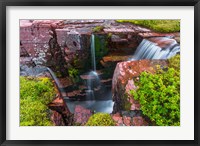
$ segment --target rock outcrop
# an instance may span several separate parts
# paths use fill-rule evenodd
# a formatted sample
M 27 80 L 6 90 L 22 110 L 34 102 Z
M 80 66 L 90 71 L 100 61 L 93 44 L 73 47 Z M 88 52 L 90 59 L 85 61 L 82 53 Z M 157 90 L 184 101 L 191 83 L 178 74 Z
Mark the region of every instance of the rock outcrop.
M 136 61 L 130 61 L 122 62 L 118 63 L 115 69 L 113 77 L 112 84 L 113 101 L 115 102 L 114 104 L 113 113 L 116 113 L 125 110 L 140 110 L 140 106 L 139 102 L 130 97 L 130 90 L 136 90 L 137 87 L 135 86 L 134 82 L 135 80 L 139 80 L 139 76 L 142 72 L 146 71 L 147 72 L 154 73 L 156 69 L 156 66 L 159 65 L 162 67 L 167 65 L 167 61 L 161 60 L 140 60 Z
M 30 57 L 21 59 L 21 63 L 29 64 L 29 62 L 33 62 L 36 65 L 44 65 L 49 67 L 55 71 L 66 72 L 66 68 L 73 66 L 74 61 L 78 60 L 82 62 L 87 62 L 90 52 L 90 45 L 91 40 L 90 38 L 92 33 L 99 34 L 107 36 L 107 40 L 105 40 L 110 51 L 118 51 L 123 54 L 133 54 L 136 48 L 142 40 L 144 38 L 152 39 L 152 37 L 169 37 L 174 38 L 179 42 L 180 33 L 158 33 L 148 29 L 142 27 L 127 23 L 118 23 L 113 20 L 20 20 L 20 57 Z M 93 28 L 101 26 L 103 29 L 99 32 L 93 32 Z

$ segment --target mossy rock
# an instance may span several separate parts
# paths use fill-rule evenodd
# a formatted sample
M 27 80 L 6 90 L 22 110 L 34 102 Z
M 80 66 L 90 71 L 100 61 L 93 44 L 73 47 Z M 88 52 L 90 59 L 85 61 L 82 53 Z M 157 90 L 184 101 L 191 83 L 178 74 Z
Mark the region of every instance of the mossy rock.
M 115 126 L 115 123 L 110 115 L 111 114 L 105 113 L 97 113 L 91 116 L 86 124 L 86 126 Z
M 37 78 L 31 77 L 20 77 L 20 126 L 53 126 L 53 123 L 50 118 L 48 104 L 51 103 L 56 96 L 56 89 L 51 79 L 44 77 Z

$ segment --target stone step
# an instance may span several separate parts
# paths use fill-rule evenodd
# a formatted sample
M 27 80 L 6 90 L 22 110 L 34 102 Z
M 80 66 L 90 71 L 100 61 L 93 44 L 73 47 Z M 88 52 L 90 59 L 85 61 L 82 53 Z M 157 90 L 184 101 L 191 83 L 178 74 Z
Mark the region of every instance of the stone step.
M 92 74 L 91 72 L 88 72 L 79 76 L 81 77 L 81 79 L 83 79 L 83 80 L 91 80 L 91 79 L 96 79 L 98 77 L 96 75 L 97 74 L 100 79 L 101 75 L 103 74 L 101 70 L 98 70 L 96 72 L 94 72 L 94 74 Z M 95 74 L 96 73 L 96 74 Z
M 100 62 L 102 66 L 107 67 L 116 66 L 117 63 L 120 62 L 126 61 L 130 59 L 128 58 L 132 58 L 133 55 L 126 55 L 115 53 L 117 54 L 110 54 L 106 56 L 104 56 L 102 60 Z
M 111 85 L 112 83 L 112 79 L 110 78 L 108 79 L 104 79 L 99 81 L 104 85 Z

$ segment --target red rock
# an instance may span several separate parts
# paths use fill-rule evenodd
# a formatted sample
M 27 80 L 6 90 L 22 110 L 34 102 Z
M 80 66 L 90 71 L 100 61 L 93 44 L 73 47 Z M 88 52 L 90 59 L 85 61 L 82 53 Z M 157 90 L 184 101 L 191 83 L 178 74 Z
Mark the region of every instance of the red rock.
M 170 37 L 180 36 L 180 33 L 179 32 L 173 33 L 165 33 L 151 32 L 145 32 L 137 34 L 143 37 L 143 38 L 154 37 L 164 37 L 169 36 L 167 37 L 172 36 Z
M 89 109 L 85 109 L 85 108 L 79 105 L 78 105 L 75 107 L 74 118 L 75 123 L 79 123 L 79 124 L 83 125 L 87 122 L 89 118 L 92 114 L 92 113 Z
M 52 111 L 51 118 L 51 120 L 55 126 L 65 126 L 64 121 L 61 114 L 55 111 Z
M 130 94 L 130 90 L 134 90 L 137 88 L 134 84 L 133 78 L 137 78 L 143 71 L 154 73 L 156 68 L 156 65 L 166 66 L 167 65 L 167 61 L 161 60 L 141 60 L 137 61 L 127 61 L 118 63 L 115 69 L 112 82 L 112 90 L 113 94 L 114 106 L 113 112 L 115 113 L 125 109 L 125 105 L 124 105 L 127 101 L 135 105 L 132 105 L 131 109 L 139 109 L 140 107 L 137 101 L 134 100 L 134 96 L 133 98 Z M 124 95 L 128 95 L 128 98 L 124 98 Z M 132 97 L 133 99 L 133 100 L 131 99 Z
M 165 49 L 166 48 L 170 46 L 171 45 L 177 44 L 176 40 L 170 38 L 164 37 L 152 37 L 147 39 L 152 42 L 153 42 L 158 46 L 161 48 Z
M 118 122 L 117 120 L 118 125 L 122 126 L 123 125 L 124 125 L 122 117 L 120 118 L 119 118 Z
M 51 103 L 56 103 L 63 104 L 64 102 L 62 98 L 57 98 Z
M 129 110 L 140 110 L 140 104 L 136 104 L 134 102 L 131 106 L 131 109 Z
M 148 126 L 148 124 L 143 117 L 133 117 L 133 125 L 136 126 Z
M 131 126 L 131 117 L 127 117 L 125 115 L 123 118 L 123 123 L 127 126 Z
M 115 113 L 117 114 L 112 115 L 113 120 L 117 122 L 119 120 L 120 120 L 121 117 L 119 113 Z

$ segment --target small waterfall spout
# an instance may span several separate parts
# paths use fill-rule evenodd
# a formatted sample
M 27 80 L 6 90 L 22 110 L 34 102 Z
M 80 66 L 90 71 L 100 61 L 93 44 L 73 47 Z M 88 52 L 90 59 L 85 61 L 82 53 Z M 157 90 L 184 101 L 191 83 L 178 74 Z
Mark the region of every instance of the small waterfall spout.
M 60 88 L 60 83 L 53 71 L 49 68 L 47 66 L 46 71 L 48 71 L 52 78 L 55 82 L 55 84 L 57 88 L 61 98 L 64 99 L 62 93 L 61 89 Z M 66 104 L 65 102 L 65 108 L 68 113 L 70 113 L 71 110 L 70 110 Z
M 149 59 L 167 59 L 172 57 L 179 53 L 180 53 L 180 47 L 178 43 L 174 40 L 173 39 L 172 43 L 168 44 L 163 48 L 160 47 L 155 43 L 145 39 L 143 39 L 143 40 L 139 45 L 136 50 L 132 59 L 131 60 Z M 162 43 L 167 41 L 168 38 L 158 38 L 160 39 L 155 41 L 162 41 Z
M 87 91 L 87 98 L 91 100 L 94 100 L 95 97 L 94 94 L 95 89 L 100 88 L 100 81 L 98 73 L 96 71 L 96 64 L 95 49 L 95 37 L 93 33 L 91 36 L 91 53 L 92 69 L 93 70 L 88 73 L 87 86 L 88 90 Z
M 93 71 L 96 71 L 96 64 L 95 51 L 95 37 L 93 33 L 91 36 L 91 59 L 92 63 Z
M 51 69 L 47 67 L 47 71 L 48 71 L 55 82 L 58 88 L 60 87 L 60 83 L 55 74 Z

